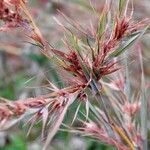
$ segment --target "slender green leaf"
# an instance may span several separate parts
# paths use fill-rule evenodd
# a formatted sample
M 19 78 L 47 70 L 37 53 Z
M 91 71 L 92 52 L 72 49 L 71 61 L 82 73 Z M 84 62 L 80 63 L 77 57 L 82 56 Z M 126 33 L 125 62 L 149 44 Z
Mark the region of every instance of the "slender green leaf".
M 86 104 L 86 120 L 88 120 L 89 112 L 89 101 L 87 99 Z
M 142 74 L 141 79 L 141 93 L 142 91 L 141 98 L 141 133 L 143 140 L 143 150 L 147 150 L 147 137 L 148 131 L 147 127 L 148 129 L 147 122 L 148 124 L 147 120 L 148 116 L 147 117 L 148 113 L 147 115 L 148 112 L 147 103 L 148 105 L 147 100 L 146 92 L 145 83 L 144 73 L 143 66 L 142 55 L 140 51 L 140 61 Z
M 119 14 L 120 16 L 122 12 L 126 2 L 126 0 L 119 0 Z
M 109 8 L 107 2 L 106 2 L 105 6 L 101 15 L 100 16 L 99 22 L 98 25 L 98 37 L 101 37 L 105 30 L 107 22 L 107 17 L 109 10 Z
M 118 49 L 112 52 L 109 56 L 109 58 L 111 58 L 119 56 L 121 54 L 130 47 L 142 36 L 143 36 L 143 35 L 146 31 L 148 27 L 147 27 L 139 33 L 136 34 L 131 37 L 126 41 L 123 42 Z
M 77 117 L 81 104 L 81 102 L 80 102 L 75 112 L 71 125 L 73 125 L 74 122 Z

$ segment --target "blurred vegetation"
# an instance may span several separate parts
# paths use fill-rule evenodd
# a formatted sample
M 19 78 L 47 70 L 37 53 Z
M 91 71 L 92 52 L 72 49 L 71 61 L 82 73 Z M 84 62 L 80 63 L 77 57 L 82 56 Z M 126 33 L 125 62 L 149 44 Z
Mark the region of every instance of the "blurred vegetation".
M 17 133 L 9 136 L 9 140 L 7 142 L 6 146 L 2 148 L 0 148 L 0 150 L 27 150 L 27 145 L 26 138 L 24 136 Z

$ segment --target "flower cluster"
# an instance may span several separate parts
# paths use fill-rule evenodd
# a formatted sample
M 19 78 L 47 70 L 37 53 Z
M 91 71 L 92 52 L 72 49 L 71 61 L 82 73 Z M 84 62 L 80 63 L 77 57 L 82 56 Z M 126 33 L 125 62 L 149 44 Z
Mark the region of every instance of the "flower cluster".
M 10 29 L 10 28 L 14 28 L 22 26 L 23 24 L 27 22 L 27 20 L 23 19 L 23 18 L 20 12 L 20 1 L 18 0 L 13 1 L 9 0 L 1 0 L 0 3 L 0 18 L 4 23 L 4 27 L 3 25 L 0 29 L 2 31 L 6 31 Z

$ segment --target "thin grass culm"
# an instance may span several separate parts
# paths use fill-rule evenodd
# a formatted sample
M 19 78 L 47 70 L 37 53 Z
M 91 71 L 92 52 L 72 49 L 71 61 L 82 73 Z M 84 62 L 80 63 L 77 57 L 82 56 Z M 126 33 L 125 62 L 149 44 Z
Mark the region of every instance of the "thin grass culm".
M 96 21 L 89 24 L 88 29 L 84 28 L 80 23 L 70 18 L 65 14 L 59 10 L 58 12 L 68 25 L 63 25 L 56 16 L 53 21 L 57 23 L 64 35 L 63 42 L 63 47 L 65 50 L 55 48 L 44 36 L 35 22 L 31 14 L 27 1 L 23 0 L 0 0 L 0 20 L 2 23 L 0 27 L 0 32 L 10 32 L 18 29 L 18 32 L 25 32 L 24 37 L 29 45 L 30 44 L 41 51 L 40 52 L 55 64 L 55 69 L 59 69 L 62 80 L 66 78 L 68 82 L 63 87 L 59 87 L 52 81 L 45 79 L 48 83 L 48 93 L 38 96 L 21 99 L 14 101 L 8 100 L 4 98 L 0 98 L 0 131 L 7 131 L 21 121 L 26 120 L 29 126 L 28 135 L 36 123 L 42 122 L 41 131 L 42 139 L 44 139 L 43 150 L 48 150 L 51 142 L 56 134 L 59 130 L 76 133 L 82 136 L 86 136 L 95 140 L 114 147 L 118 150 L 148 150 L 148 101 L 146 85 L 146 81 L 144 75 L 142 52 L 140 45 L 140 38 L 149 33 L 150 25 L 150 18 L 145 18 L 139 21 L 134 20 L 134 5 L 132 1 L 126 0 L 116 0 L 116 3 L 110 0 L 106 0 L 103 8 L 100 13 L 90 1 L 87 5 L 93 13 Z M 132 84 L 132 80 L 130 76 L 130 64 L 129 60 L 131 48 L 136 49 L 137 46 L 135 63 L 138 62 L 140 66 L 140 86 L 139 91 L 134 90 L 134 86 Z M 65 122 L 65 118 L 74 104 L 76 108 L 74 113 L 70 115 L 71 123 Z

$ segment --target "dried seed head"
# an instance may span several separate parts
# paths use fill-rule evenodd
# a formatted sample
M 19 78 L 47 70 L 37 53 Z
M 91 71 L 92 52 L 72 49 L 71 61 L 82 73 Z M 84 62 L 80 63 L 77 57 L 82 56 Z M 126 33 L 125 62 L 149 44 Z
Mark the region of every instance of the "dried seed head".
M 12 108 L 12 110 L 17 116 L 21 115 L 26 111 L 27 107 L 23 104 L 16 101 L 17 102 L 14 102 L 15 107 Z
M 2 31 L 6 31 L 12 28 L 14 28 L 22 26 L 23 22 L 26 22 L 25 18 L 24 20 L 23 18 L 18 10 L 19 8 L 20 0 L 4 0 L 0 2 L 0 18 L 5 24 L 4 26 L 0 27 L 1 32 Z M 15 7 L 15 9 L 11 8 L 8 4 L 10 4 Z
M 113 39 L 118 40 L 122 38 L 128 29 L 129 25 L 129 22 L 130 20 L 124 17 L 122 20 L 119 20 L 117 17 L 116 21 L 116 25 L 115 28 L 114 35 Z
M 29 101 L 25 102 L 24 105 L 31 108 L 38 108 L 46 105 L 47 104 L 45 100 L 46 99 L 39 97 L 41 98 L 35 98 L 37 99 L 33 98 L 30 98 Z
M 7 119 L 13 114 L 11 110 L 10 109 L 9 110 L 7 106 L 3 105 L 0 107 L 0 121 L 5 120 L 3 119 Z
M 78 57 L 76 53 L 77 52 L 69 52 L 71 53 L 67 55 L 67 59 L 69 63 L 70 62 L 72 65 L 71 66 L 76 70 L 81 70 L 81 67 L 79 63 Z

